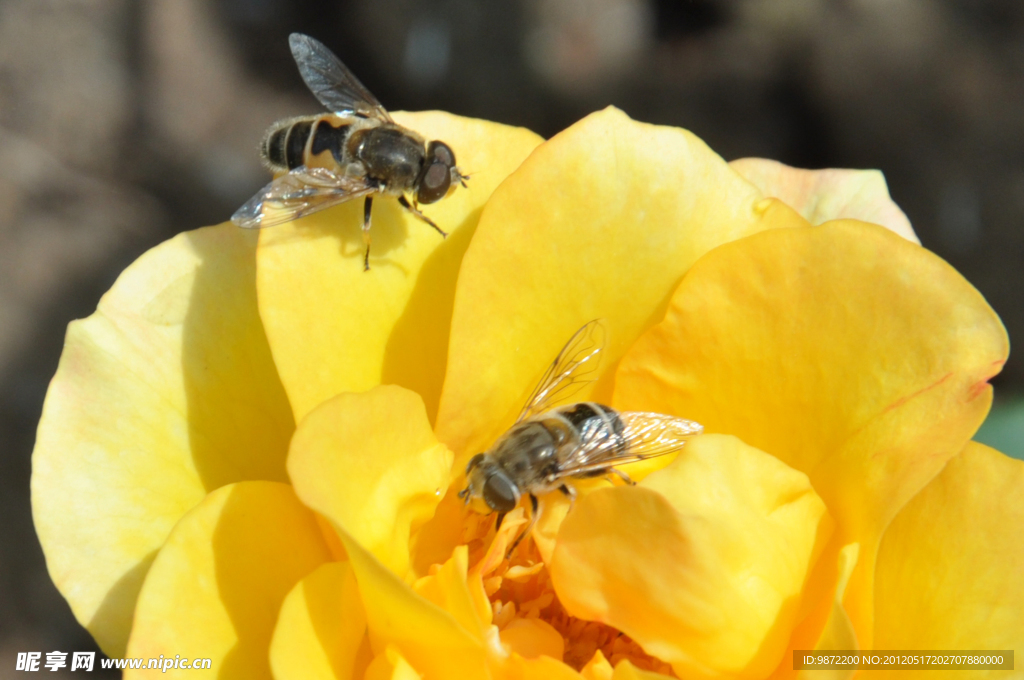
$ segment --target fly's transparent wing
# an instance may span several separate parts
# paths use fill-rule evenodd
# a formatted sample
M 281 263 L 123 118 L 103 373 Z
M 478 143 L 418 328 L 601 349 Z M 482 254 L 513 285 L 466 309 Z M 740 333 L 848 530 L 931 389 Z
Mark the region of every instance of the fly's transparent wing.
M 369 118 L 375 118 L 389 122 L 393 122 L 390 116 L 381 104 L 359 81 L 330 50 L 317 40 L 303 34 L 293 33 L 289 38 L 290 48 L 304 82 L 320 102 L 331 111 L 335 113 L 351 113 Z
M 626 442 L 626 448 L 631 455 L 639 460 L 667 454 L 680 450 L 689 438 L 703 433 L 703 426 L 693 421 L 664 414 L 647 412 L 620 412 L 619 416 L 623 423 L 623 437 Z
M 645 412 L 617 412 L 621 425 L 621 431 L 612 425 L 610 420 L 603 423 L 598 419 L 593 419 L 580 431 L 581 445 L 568 453 L 565 460 L 560 461 L 560 477 L 583 476 L 603 471 L 615 466 L 661 456 L 679 451 L 689 439 L 703 432 L 703 427 L 696 422 L 664 414 Z
M 606 334 L 602 320 L 593 320 L 581 327 L 571 338 L 547 370 L 528 400 L 524 408 L 517 419 L 517 423 L 549 410 L 557 404 L 567 402 L 569 398 L 585 385 L 591 383 L 599 365 L 600 354 L 605 344 Z
M 376 189 L 366 183 L 365 178 L 344 176 L 324 168 L 309 168 L 302 166 L 272 181 L 234 213 L 231 219 L 236 225 L 245 228 L 261 228 L 278 225 L 371 193 Z

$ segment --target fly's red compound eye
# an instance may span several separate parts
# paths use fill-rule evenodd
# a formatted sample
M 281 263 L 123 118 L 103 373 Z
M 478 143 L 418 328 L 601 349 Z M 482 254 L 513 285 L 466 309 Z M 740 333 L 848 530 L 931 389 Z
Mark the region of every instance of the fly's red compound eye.
M 427 161 L 420 179 L 417 194 L 418 203 L 429 204 L 435 202 L 446 196 L 450 188 L 452 180 L 452 169 L 455 163 L 454 154 L 450 148 L 442 142 L 434 141 L 428 146 Z

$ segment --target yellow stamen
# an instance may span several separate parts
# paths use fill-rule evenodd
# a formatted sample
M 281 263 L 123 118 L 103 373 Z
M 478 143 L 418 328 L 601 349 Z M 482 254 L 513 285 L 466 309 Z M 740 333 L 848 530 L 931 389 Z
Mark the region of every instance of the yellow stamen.
M 626 659 L 639 668 L 673 676 L 670 665 L 647 654 L 637 643 L 620 631 L 603 623 L 582 620 L 568 614 L 558 600 L 546 567 L 531 537 L 524 539 L 512 554 L 506 558 L 507 550 L 528 521 L 522 507 L 506 515 L 499 530 L 494 530 L 494 517 L 467 511 L 462 537 L 469 549 L 471 574 L 480 576 L 493 611 L 493 624 L 502 631 L 517 620 L 537 618 L 549 624 L 562 636 L 564 643 L 564 662 L 576 670 L 582 669 L 600 652 L 613 666 Z

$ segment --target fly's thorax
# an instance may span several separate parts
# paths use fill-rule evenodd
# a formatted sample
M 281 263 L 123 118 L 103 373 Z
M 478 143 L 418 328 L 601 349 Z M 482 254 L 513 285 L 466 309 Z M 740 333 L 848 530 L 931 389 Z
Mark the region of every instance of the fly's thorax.
M 425 160 L 425 146 L 423 140 L 409 131 L 394 124 L 384 124 L 379 126 L 354 132 L 351 137 L 349 147 L 365 167 L 368 176 L 384 182 L 387 193 L 403 194 L 413 189 L 420 174 Z
M 566 477 L 584 477 L 604 474 L 604 470 L 588 471 L 575 475 L 568 463 L 587 441 L 620 442 L 605 450 L 609 455 L 626 447 L 623 420 L 613 408 L 591 402 L 582 402 L 557 408 L 515 425 L 499 438 L 487 452 L 476 455 L 467 466 L 467 486 L 464 493 L 472 498 L 481 498 L 493 511 L 506 512 L 515 507 L 522 495 L 546 493 L 560 487 Z
M 558 451 L 564 439 L 563 433 L 556 428 L 552 428 L 543 422 L 531 420 L 515 425 L 498 440 L 491 449 L 489 454 L 508 476 L 525 492 L 539 492 L 546 486 L 544 481 L 558 470 Z

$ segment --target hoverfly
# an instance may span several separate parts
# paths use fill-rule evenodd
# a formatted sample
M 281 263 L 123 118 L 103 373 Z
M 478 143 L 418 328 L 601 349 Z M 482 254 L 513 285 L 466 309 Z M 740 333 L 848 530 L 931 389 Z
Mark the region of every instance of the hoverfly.
M 458 495 L 467 503 L 473 498 L 479 498 L 498 515 L 497 527 L 508 512 L 514 509 L 525 494 L 529 497 L 532 511 L 529 524 L 509 549 L 510 554 L 536 522 L 539 506 L 538 495 L 557 490 L 572 500 L 577 496 L 571 480 L 614 474 L 630 485 L 633 481 L 616 466 L 680 451 L 688 439 L 703 432 L 703 427 L 695 422 L 663 414 L 644 412 L 622 412 L 594 402 L 582 402 L 559 406 L 591 380 L 604 345 L 605 331 L 599 319 L 585 325 L 574 334 L 547 370 L 514 424 L 486 452 L 475 455 L 466 466 L 467 485 Z
M 279 224 L 364 196 L 363 238 L 365 245 L 364 270 L 369 270 L 371 212 L 373 195 L 396 196 L 401 206 L 444 236 L 448 235 L 418 209 L 419 204 L 431 204 L 445 197 L 460 183 L 465 188 L 468 177 L 459 172 L 452 149 L 442 141 L 428 141 L 419 134 L 395 123 L 386 110 L 328 48 L 309 36 L 293 33 L 289 39 L 291 51 L 305 84 L 331 113 L 287 119 L 276 123 L 267 130 L 261 146 L 261 157 L 272 171 L 285 173 L 265 186 L 231 216 L 234 223 L 243 228 L 261 228 Z

